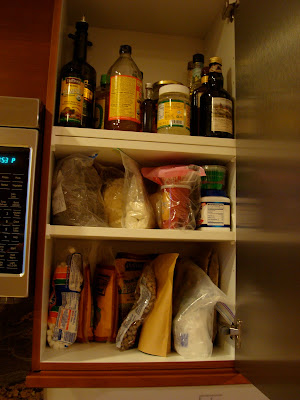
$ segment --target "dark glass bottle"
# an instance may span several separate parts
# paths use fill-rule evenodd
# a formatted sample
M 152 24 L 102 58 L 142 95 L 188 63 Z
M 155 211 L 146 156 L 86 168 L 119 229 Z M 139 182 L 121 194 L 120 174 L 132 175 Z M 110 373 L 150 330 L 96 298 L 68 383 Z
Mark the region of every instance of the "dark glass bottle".
M 204 55 L 200 53 L 198 53 L 193 55 L 193 61 L 192 80 L 192 85 L 190 93 L 192 96 L 193 91 L 199 86 L 201 85 L 201 76 L 204 63 Z
M 209 86 L 208 90 L 201 96 L 200 103 L 200 130 L 201 136 L 228 138 L 233 138 L 233 104 L 232 99 L 228 92 L 223 87 L 222 62 L 221 58 L 217 57 L 210 58 L 209 71 L 209 81 L 208 79 Z
M 201 85 L 195 88 L 192 94 L 191 105 L 191 135 L 194 136 L 200 136 L 200 100 L 203 93 L 207 90 L 209 86 L 208 85 L 209 67 L 205 67 L 202 69 L 201 80 Z
M 155 119 L 156 108 L 155 103 L 153 99 L 153 87 L 152 83 L 146 83 L 145 86 L 146 93 L 146 97 L 142 104 L 142 131 L 144 132 L 148 132 L 152 133 L 156 132 Z
M 142 74 L 137 66 L 131 56 L 131 46 L 127 45 L 120 45 L 119 57 L 109 70 L 107 74 L 109 78 L 107 87 L 105 117 L 104 125 L 105 129 L 132 131 L 141 131 L 141 115 L 142 89 Z
M 76 23 L 76 31 L 75 35 L 69 34 L 70 38 L 74 39 L 74 51 L 72 61 L 65 65 L 61 71 L 61 82 L 59 104 L 58 124 L 65 126 L 88 127 L 93 127 L 94 96 L 96 83 L 96 71 L 91 65 L 86 62 L 87 47 L 93 44 L 87 40 L 88 36 L 88 24 L 83 16 L 82 20 Z

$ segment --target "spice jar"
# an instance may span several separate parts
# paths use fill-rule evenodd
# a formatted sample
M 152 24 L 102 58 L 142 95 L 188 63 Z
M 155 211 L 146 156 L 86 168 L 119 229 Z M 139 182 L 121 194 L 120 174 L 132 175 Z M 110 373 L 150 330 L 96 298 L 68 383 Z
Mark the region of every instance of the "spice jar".
M 186 86 L 175 84 L 172 84 L 161 87 L 159 90 L 158 112 L 157 119 L 157 132 L 160 133 L 186 135 L 190 135 L 190 99 L 189 90 Z

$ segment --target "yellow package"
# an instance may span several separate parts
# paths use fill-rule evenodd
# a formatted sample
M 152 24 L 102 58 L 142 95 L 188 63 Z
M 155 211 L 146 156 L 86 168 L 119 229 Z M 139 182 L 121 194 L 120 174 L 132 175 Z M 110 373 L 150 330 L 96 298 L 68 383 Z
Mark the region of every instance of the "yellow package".
M 97 264 L 94 279 L 95 304 L 94 327 L 94 337 L 95 341 L 103 342 L 108 341 L 114 341 L 116 336 L 116 315 L 117 299 L 116 276 L 115 267 L 103 267 Z
M 173 254 L 163 254 L 158 256 L 152 263 L 154 270 L 156 279 L 157 293 L 156 301 L 153 309 L 143 324 L 139 341 L 138 348 L 141 351 L 152 355 L 163 356 L 167 356 L 171 349 L 171 338 L 172 316 L 172 304 L 173 278 L 175 265 L 179 254 L 175 253 Z
M 84 265 L 84 285 L 81 294 L 79 306 L 79 316 L 77 338 L 77 342 L 86 342 L 93 341 L 93 304 L 91 288 L 91 278 L 90 265 Z

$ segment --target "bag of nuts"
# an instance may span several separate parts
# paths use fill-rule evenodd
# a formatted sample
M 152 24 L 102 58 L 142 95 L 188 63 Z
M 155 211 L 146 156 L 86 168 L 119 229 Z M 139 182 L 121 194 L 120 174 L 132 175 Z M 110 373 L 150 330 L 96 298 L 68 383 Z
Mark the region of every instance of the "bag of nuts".
M 156 284 L 155 275 L 153 270 L 152 263 L 145 266 L 136 288 L 135 295 L 135 302 L 131 310 L 119 329 L 116 340 L 116 346 L 121 350 L 127 350 L 134 347 L 137 336 L 138 330 L 154 306 L 156 298 Z

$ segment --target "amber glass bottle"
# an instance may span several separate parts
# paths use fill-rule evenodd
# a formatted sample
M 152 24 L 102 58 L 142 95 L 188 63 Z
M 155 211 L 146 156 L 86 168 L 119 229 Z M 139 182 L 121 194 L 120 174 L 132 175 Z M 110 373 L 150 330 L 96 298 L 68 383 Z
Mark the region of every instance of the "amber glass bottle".
M 94 97 L 96 82 L 96 71 L 91 65 L 86 62 L 87 49 L 92 43 L 87 40 L 88 36 L 88 24 L 83 16 L 82 20 L 76 23 L 76 31 L 75 35 L 69 34 L 70 38 L 74 39 L 74 51 L 72 61 L 65 65 L 61 71 L 61 82 L 59 104 L 58 124 L 64 126 L 93 127 L 93 119 Z
M 209 88 L 201 97 L 200 102 L 200 131 L 202 136 L 216 137 L 229 138 L 233 138 L 233 103 L 230 95 L 223 87 L 222 62 L 221 58 L 217 57 L 210 58 L 209 71 L 209 80 L 208 78 Z
M 141 72 L 131 57 L 131 46 L 127 45 L 121 45 L 119 52 L 120 56 L 108 71 L 108 79 L 105 115 L 105 129 L 135 131 L 141 131 L 141 112 L 142 90 L 142 76 Z
M 199 136 L 200 134 L 200 100 L 203 93 L 208 89 L 208 85 L 209 67 L 205 67 L 202 69 L 201 80 L 201 85 L 195 88 L 192 94 L 191 105 L 191 135 L 194 136 Z

